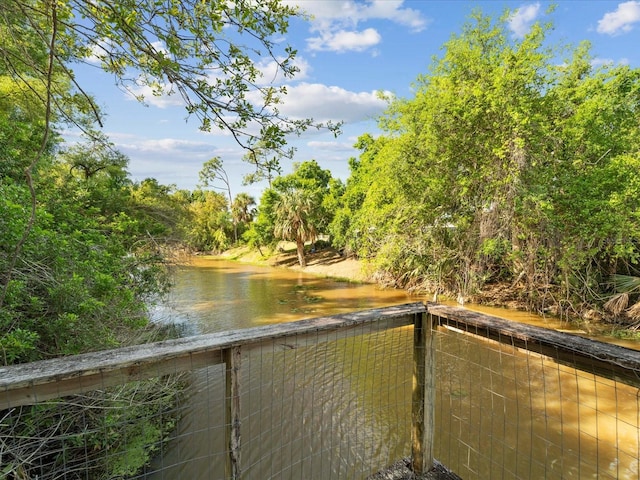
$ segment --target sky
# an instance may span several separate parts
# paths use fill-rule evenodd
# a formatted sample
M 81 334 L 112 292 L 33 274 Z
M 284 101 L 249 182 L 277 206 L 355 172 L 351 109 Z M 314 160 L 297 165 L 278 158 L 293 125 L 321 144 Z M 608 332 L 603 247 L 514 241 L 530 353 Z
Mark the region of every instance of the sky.
M 380 90 L 402 98 L 412 98 L 412 86 L 419 75 L 427 73 L 433 57 L 443 55 L 442 47 L 453 34 L 459 34 L 474 8 L 497 19 L 507 9 L 513 12 L 508 25 L 514 38 L 521 38 L 535 21 L 552 22 L 555 28 L 548 38 L 551 43 L 576 45 L 583 40 L 591 41 L 594 64 L 609 63 L 640 68 L 640 1 L 568 0 L 553 2 L 557 8 L 551 13 L 547 12 L 551 2 L 433 0 L 286 0 L 312 15 L 311 20 L 296 19 L 284 40 L 298 51 L 297 62 L 300 72 L 287 85 L 288 94 L 280 110 L 284 115 L 345 122 L 338 138 L 325 131 L 309 131 L 290 143 L 296 150 L 293 162 L 315 160 L 334 177 L 346 180 L 349 174 L 348 160 L 360 153 L 353 146 L 360 135 L 367 133 L 378 136 L 377 120 L 388 105 L 376 95 Z M 197 119 L 186 120 L 187 115 L 179 96 L 147 97 L 147 106 L 142 105 L 115 85 L 113 78 L 97 69 L 82 68 L 75 73 L 82 87 L 93 95 L 106 114 L 103 130 L 120 151 L 130 158 L 128 170 L 134 182 L 154 177 L 161 184 L 192 190 L 196 189 L 202 164 L 213 157 L 220 157 L 230 179 L 233 196 L 245 191 L 258 200 L 267 182 L 243 186 L 242 179 L 253 168 L 241 159 L 245 153 L 227 134 L 199 132 Z M 292 161 L 282 161 L 283 175 L 293 171 Z M 67 142 L 75 141 L 73 133 L 68 133 Z

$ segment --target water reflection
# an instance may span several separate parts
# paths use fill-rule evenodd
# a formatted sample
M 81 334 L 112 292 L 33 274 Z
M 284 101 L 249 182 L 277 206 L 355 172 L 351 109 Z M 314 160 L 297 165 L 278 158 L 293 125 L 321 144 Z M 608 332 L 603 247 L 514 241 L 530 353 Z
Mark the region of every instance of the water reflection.
M 639 479 L 638 460 L 640 453 L 638 388 L 604 378 L 554 362 L 551 358 L 530 352 L 524 352 L 512 346 L 440 329 L 437 338 L 437 382 L 438 387 L 436 457 L 465 479 L 542 478 L 549 479 L 584 478 Z
M 374 285 L 335 281 L 291 270 L 243 264 L 220 259 L 195 257 L 190 265 L 182 267 L 176 272 L 175 281 L 168 303 L 156 311 L 155 318 L 165 318 L 188 325 L 194 333 L 208 333 L 289 321 L 411 302 L 420 300 L 400 290 L 382 289 Z
M 561 365 L 546 357 L 520 351 L 516 348 L 441 329 L 437 334 L 437 380 L 436 457 L 465 479 L 554 478 L 640 478 L 637 459 L 640 455 L 638 389 Z M 242 411 L 242 460 L 245 478 L 346 479 L 365 477 L 371 465 L 385 465 L 409 454 L 412 328 L 402 328 L 383 333 L 345 339 L 304 348 L 287 349 L 277 345 L 243 356 Z M 421 300 L 399 291 L 379 289 L 375 286 L 335 282 L 294 271 L 252 266 L 221 260 L 200 259 L 179 271 L 170 303 L 161 314 L 180 320 L 197 333 L 209 333 Z M 156 462 L 157 473 L 147 478 L 211 479 L 224 477 L 224 391 L 222 367 L 217 366 L 198 371 L 190 395 L 188 409 L 175 439 Z M 481 311 L 550 328 L 568 328 L 568 324 L 519 312 L 471 307 Z

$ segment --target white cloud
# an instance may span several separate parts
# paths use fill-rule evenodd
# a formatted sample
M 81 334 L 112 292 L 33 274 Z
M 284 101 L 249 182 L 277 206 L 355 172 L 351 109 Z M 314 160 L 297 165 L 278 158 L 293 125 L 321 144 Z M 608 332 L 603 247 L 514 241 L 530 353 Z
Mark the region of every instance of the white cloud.
M 319 35 L 307 40 L 311 50 L 327 50 L 343 52 L 348 50 L 363 51 L 379 43 L 381 39 L 380 35 L 374 28 L 356 29 L 360 23 L 375 20 L 385 20 L 407 27 L 413 32 L 418 32 L 424 30 L 429 22 L 420 11 L 404 7 L 404 0 L 371 0 L 364 2 L 352 0 L 329 1 L 325 0 L 288 0 L 284 3 L 298 6 L 312 17 L 311 31 Z
M 188 151 L 195 154 L 200 154 L 204 152 L 209 152 L 213 149 L 213 145 L 199 142 L 169 138 L 164 138 L 162 139 L 140 139 L 133 143 L 125 143 L 119 144 L 121 147 L 136 151 L 148 153 L 157 153 L 161 152 L 165 154 L 173 152 L 181 152 Z
M 379 98 L 378 92 L 352 92 L 336 86 L 328 86 L 321 84 L 302 83 L 293 87 L 288 87 L 288 93 L 280 107 L 281 113 L 292 118 L 312 118 L 316 121 L 324 122 L 329 120 L 350 122 L 358 122 L 368 120 L 381 114 L 387 106 L 387 102 Z M 391 92 L 385 92 L 390 96 Z
M 334 32 L 326 31 L 321 32 L 321 36 L 307 39 L 308 45 L 311 50 L 320 51 L 325 50 L 338 52 L 340 53 L 348 51 L 364 51 L 373 46 L 378 44 L 381 40 L 380 34 L 373 28 L 368 28 L 363 31 L 348 31 L 342 30 Z
M 387 20 L 409 27 L 413 31 L 422 31 L 429 23 L 419 10 L 408 8 L 403 8 L 404 0 L 371 0 L 364 2 L 349 0 L 330 1 L 324 0 L 289 0 L 284 3 L 297 6 L 312 16 L 314 24 L 319 25 L 330 23 L 336 23 L 355 26 L 360 22 L 371 20 Z
M 626 33 L 632 30 L 634 24 L 640 22 L 640 1 L 629 1 L 622 3 L 620 3 L 615 11 L 606 13 L 598 23 L 597 32 L 605 34 L 614 35 L 622 33 Z
M 354 149 L 353 145 L 355 142 L 350 143 L 334 141 L 311 141 L 307 142 L 307 147 L 317 150 L 339 152 L 352 152 Z
M 110 132 L 109 137 L 120 151 L 128 155 L 137 155 L 171 157 L 178 154 L 192 158 L 200 158 L 204 156 L 214 156 L 213 152 L 217 149 L 213 144 L 205 142 L 172 138 L 162 138 L 156 139 L 142 138 L 137 136 L 114 132 Z
M 598 67 L 605 66 L 611 66 L 615 64 L 615 60 L 608 58 L 595 58 L 591 61 L 591 65 L 596 68 Z
M 119 132 L 112 131 L 107 134 L 118 150 L 130 158 L 128 169 L 133 180 L 140 181 L 146 178 L 155 178 L 163 185 L 175 184 L 180 188 L 194 189 L 197 183 L 199 172 L 206 161 L 215 156 L 222 158 L 226 169 L 231 176 L 238 170 L 244 168 L 241 158 L 243 153 L 242 149 L 228 143 L 218 143 L 220 139 L 215 139 L 210 142 L 167 137 L 161 138 L 151 138 Z
M 136 97 L 142 97 L 145 104 L 163 109 L 171 107 L 185 107 L 185 102 L 181 95 L 176 90 L 171 83 L 166 82 L 163 84 L 158 85 L 158 89 L 154 91 L 152 87 L 139 80 L 137 84 L 129 87 L 126 95 L 129 100 L 136 100 Z M 259 86 L 270 85 L 281 85 L 290 82 L 303 80 L 308 77 L 311 67 L 305 59 L 299 56 L 296 56 L 293 63 L 299 70 L 293 78 L 285 78 L 276 61 L 271 58 L 259 60 L 256 64 L 256 66 L 263 76 L 256 81 Z M 210 84 L 214 84 L 218 79 L 213 75 L 209 75 L 208 79 Z M 255 100 L 257 104 L 261 104 L 256 96 Z
M 509 20 L 509 27 L 517 38 L 523 38 L 527 33 L 538 16 L 541 6 L 539 2 L 534 4 L 524 5 L 516 10 Z
M 130 100 L 136 100 L 140 97 L 142 98 L 145 104 L 154 106 L 162 109 L 177 106 L 184 106 L 185 103 L 181 96 L 174 91 L 171 84 L 167 83 L 160 85 L 158 91 L 147 85 L 139 83 L 138 84 L 128 88 L 126 98 Z
M 625 58 L 621 58 L 617 61 L 613 59 L 609 58 L 602 58 L 598 57 L 591 60 L 591 65 L 596 68 L 603 66 L 607 66 L 624 65 L 629 65 L 629 59 Z
M 262 77 L 260 84 L 264 85 L 269 84 L 278 84 L 288 82 L 293 80 L 298 81 L 303 80 L 307 78 L 311 69 L 309 63 L 303 58 L 297 55 L 294 60 L 293 65 L 298 68 L 298 71 L 293 78 L 285 78 L 280 68 L 274 59 L 264 59 L 255 66 L 262 72 Z
M 427 26 L 429 21 L 425 19 L 421 12 L 417 10 L 409 8 L 401 8 L 404 0 L 397 0 L 393 1 L 387 0 L 374 0 L 370 2 L 369 7 L 365 9 L 365 15 L 367 19 L 386 19 L 405 26 L 409 27 L 411 31 L 416 32 L 424 30 Z

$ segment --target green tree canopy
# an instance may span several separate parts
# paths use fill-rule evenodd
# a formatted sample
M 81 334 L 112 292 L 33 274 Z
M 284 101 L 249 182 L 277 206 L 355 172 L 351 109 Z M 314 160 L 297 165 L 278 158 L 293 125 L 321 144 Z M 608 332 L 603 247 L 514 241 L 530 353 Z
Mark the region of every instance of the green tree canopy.
M 430 70 L 415 81 L 415 97 L 393 100 L 379 123 L 387 134 L 376 139 L 366 135 L 359 139 L 360 157 L 350 161 L 351 174 L 331 228 L 338 246 L 354 249 L 357 254 L 371 260 L 392 284 L 442 290 L 465 296 L 479 291 L 489 282 L 509 282 L 531 306 L 542 309 L 553 303 L 559 313 L 600 307 L 611 292 L 611 274 L 638 274 L 640 253 L 638 247 L 640 196 L 635 194 L 639 181 L 638 158 L 640 98 L 640 71 L 624 66 L 593 67 L 588 43 L 576 47 L 548 46 L 549 25 L 535 24 L 523 39 L 513 39 L 508 28 L 508 13 L 496 21 L 475 11 L 461 32 L 445 44 L 441 58 L 434 58 Z
M 274 235 L 278 238 L 295 242 L 299 264 L 302 268 L 306 266 L 306 259 L 304 249 L 305 242 L 309 241 L 313 242 L 317 237 L 318 231 L 314 222 L 314 218 L 317 214 L 317 206 L 314 202 L 314 198 L 311 192 L 300 189 L 293 189 L 286 191 L 280 195 L 275 205 L 275 216 Z
M 105 71 L 113 74 L 119 85 L 144 100 L 139 87 L 147 87 L 153 95 L 181 95 L 189 115 L 197 118 L 202 130 L 228 130 L 241 145 L 251 147 L 259 140 L 268 149 L 280 149 L 286 142 L 286 133 L 299 133 L 313 124 L 311 120 L 294 120 L 283 117 L 276 108 L 285 92 L 284 87 L 263 84 L 256 60 L 271 59 L 284 77 L 291 77 L 298 71 L 293 62 L 297 51 L 279 41 L 288 28 L 290 17 L 299 15 L 297 9 L 277 0 L 255 2 L 246 0 L 206 2 L 190 0 L 171 0 L 163 2 L 128 0 L 86 2 L 82 0 L 5 0 L 0 17 L 0 74 L 5 73 L 21 83 L 24 91 L 38 92 L 41 106 L 45 104 L 47 93 L 53 96 L 52 108 L 68 120 L 77 121 L 68 107 L 74 100 L 81 111 L 99 116 L 95 103 L 86 95 L 82 85 L 77 84 L 71 68 L 78 62 L 98 62 Z
M 294 173 L 274 179 L 272 188 L 265 190 L 259 206 L 257 218 L 246 237 L 250 244 L 258 246 L 273 243 L 277 238 L 296 242 L 299 262 L 302 267 L 306 265 L 304 246 L 305 242 L 316 240 L 319 234 L 327 232 L 332 216 L 332 211 L 328 209 L 327 200 L 331 193 L 332 178 L 329 170 L 322 169 L 315 160 L 294 164 Z

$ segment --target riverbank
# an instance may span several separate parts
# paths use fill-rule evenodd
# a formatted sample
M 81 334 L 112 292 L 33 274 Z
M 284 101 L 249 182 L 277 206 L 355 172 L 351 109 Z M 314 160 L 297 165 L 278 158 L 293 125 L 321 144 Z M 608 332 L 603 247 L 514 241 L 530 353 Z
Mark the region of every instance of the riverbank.
M 263 255 L 258 251 L 245 246 L 234 248 L 221 253 L 218 257 L 245 263 L 298 270 L 307 273 L 323 277 L 349 281 L 353 282 L 379 284 L 375 277 L 370 265 L 364 261 L 342 256 L 339 252 L 330 247 L 325 248 L 316 252 L 308 252 L 306 256 L 307 266 L 303 268 L 299 266 L 295 244 L 291 242 L 281 242 L 276 250 L 268 255 Z M 507 288 L 500 288 L 496 287 L 488 290 L 482 294 L 466 299 L 465 303 L 473 303 L 522 311 L 526 311 L 526 305 L 516 300 L 511 290 Z M 451 303 L 457 300 L 440 295 L 441 300 Z M 420 292 L 430 298 L 432 294 L 427 292 Z
M 551 307 L 542 315 L 531 312 L 511 285 L 490 285 L 482 293 L 466 298 L 464 306 L 483 313 L 525 323 L 566 331 L 594 336 L 602 340 L 609 341 L 637 349 L 637 342 L 640 337 L 637 331 L 624 329 L 624 325 L 618 325 L 607 322 L 599 316 L 596 318 L 585 315 L 581 319 L 577 314 L 568 318 L 555 315 Z M 220 253 L 218 257 L 244 263 L 297 270 L 314 275 L 357 283 L 379 284 L 366 261 L 343 257 L 331 247 L 307 254 L 307 265 L 304 269 L 299 266 L 294 243 L 282 242 L 277 250 L 264 255 L 247 247 L 239 247 Z M 457 300 L 440 295 L 437 301 L 450 305 L 458 305 Z M 433 295 L 423 292 L 420 297 L 431 300 Z
M 241 262 L 303 271 L 310 274 L 362 283 L 373 283 L 365 263 L 357 259 L 345 257 L 332 248 L 327 248 L 314 252 L 309 252 L 306 257 L 307 266 L 303 268 L 299 266 L 296 252 L 295 245 L 282 242 L 276 252 L 268 256 L 261 255 L 257 250 L 253 250 L 247 247 L 239 247 L 223 252 L 219 257 Z

